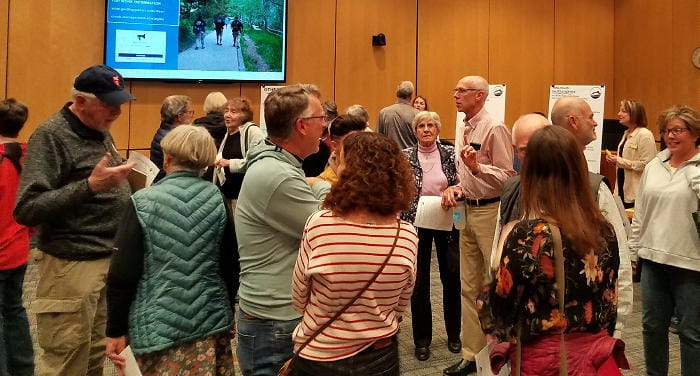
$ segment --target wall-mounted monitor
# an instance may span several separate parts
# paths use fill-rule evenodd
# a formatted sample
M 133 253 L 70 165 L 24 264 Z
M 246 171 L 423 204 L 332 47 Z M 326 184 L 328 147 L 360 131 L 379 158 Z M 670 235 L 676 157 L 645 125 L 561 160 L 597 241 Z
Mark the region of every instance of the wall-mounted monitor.
M 287 0 L 106 0 L 105 45 L 105 63 L 119 71 L 126 79 L 147 79 L 171 81 L 230 82 L 234 81 L 285 82 L 286 64 L 287 13 Z

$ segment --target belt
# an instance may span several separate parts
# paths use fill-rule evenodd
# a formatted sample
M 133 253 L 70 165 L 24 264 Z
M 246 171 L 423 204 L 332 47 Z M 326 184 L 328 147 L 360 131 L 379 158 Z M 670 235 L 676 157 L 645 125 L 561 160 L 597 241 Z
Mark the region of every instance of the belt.
M 371 345 L 361 352 L 362 353 L 370 352 L 380 350 L 390 346 L 396 341 L 396 335 L 387 338 L 383 338 L 376 341 Z
M 465 198 L 464 201 L 466 205 L 473 206 L 483 206 L 488 204 L 500 202 L 500 197 L 492 197 L 494 198 L 473 199 Z

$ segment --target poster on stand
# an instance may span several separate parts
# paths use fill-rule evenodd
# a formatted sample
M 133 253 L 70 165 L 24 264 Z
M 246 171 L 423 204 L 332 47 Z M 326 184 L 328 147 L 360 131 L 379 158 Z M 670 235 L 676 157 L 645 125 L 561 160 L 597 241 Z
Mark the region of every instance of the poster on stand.
M 548 114 L 551 122 L 551 111 L 553 106 L 557 99 L 565 96 L 579 98 L 585 100 L 590 106 L 593 113 L 593 118 L 598 125 L 595 129 L 596 139 L 586 146 L 584 152 L 588 166 L 589 171 L 599 174 L 600 168 L 602 139 L 605 97 L 605 85 L 561 85 L 553 84 L 550 88 L 549 110 Z
M 269 94 L 285 86 L 278 86 L 262 85 L 260 88 L 260 115 L 258 124 L 263 131 L 264 136 L 267 137 L 267 132 L 264 113 L 264 104 L 266 99 Z

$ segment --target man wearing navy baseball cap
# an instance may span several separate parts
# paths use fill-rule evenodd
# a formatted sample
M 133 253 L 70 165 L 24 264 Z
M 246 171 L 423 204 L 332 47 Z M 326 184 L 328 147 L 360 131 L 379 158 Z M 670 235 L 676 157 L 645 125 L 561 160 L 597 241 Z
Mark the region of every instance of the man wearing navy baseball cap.
M 37 362 L 36 375 L 102 375 L 105 349 L 106 300 L 105 293 L 106 276 L 113 248 L 113 240 L 124 208 L 130 196 L 130 190 L 126 178 L 134 164 L 126 164 L 118 153 L 109 130 L 121 113 L 121 105 L 135 98 L 125 88 L 122 75 L 108 66 L 98 65 L 87 68 L 78 75 L 73 84 L 72 101 L 37 127 L 29 140 L 14 215 L 18 223 L 39 228 L 38 243 L 42 256 L 38 263 L 39 279 L 33 308 L 37 314 L 37 339 L 43 351 Z

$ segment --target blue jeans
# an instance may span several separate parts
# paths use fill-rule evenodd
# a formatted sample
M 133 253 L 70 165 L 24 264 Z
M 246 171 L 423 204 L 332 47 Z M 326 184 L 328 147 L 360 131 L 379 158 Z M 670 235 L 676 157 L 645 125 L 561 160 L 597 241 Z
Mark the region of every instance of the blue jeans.
M 244 376 L 275 376 L 285 362 L 293 356 L 293 350 L 292 333 L 302 318 L 286 321 L 282 321 L 254 318 L 239 309 L 236 316 L 238 345 L 236 350 L 240 369 Z
M 669 353 L 668 330 L 671 318 L 675 310 L 680 320 L 679 329 L 681 366 L 683 376 L 700 375 L 700 272 L 657 263 L 642 259 L 643 264 L 641 279 L 643 338 L 647 375 L 668 375 Z
M 34 375 L 34 366 L 32 341 L 29 330 L 29 325 L 25 309 L 22 305 L 22 287 L 27 264 L 8 270 L 0 270 L 0 376 L 13 375 L 11 376 Z

